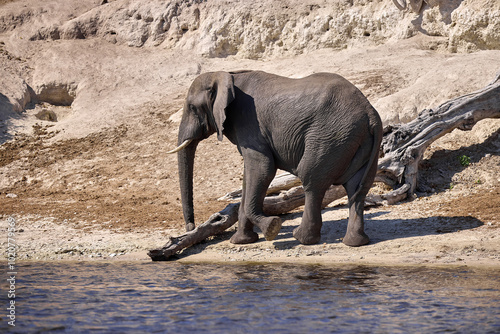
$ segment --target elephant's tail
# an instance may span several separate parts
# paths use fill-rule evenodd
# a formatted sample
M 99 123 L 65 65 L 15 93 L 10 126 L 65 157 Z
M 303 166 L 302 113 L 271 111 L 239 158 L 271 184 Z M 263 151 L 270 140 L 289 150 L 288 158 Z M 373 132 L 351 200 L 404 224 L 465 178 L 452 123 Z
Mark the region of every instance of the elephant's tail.
M 372 166 L 378 162 L 379 151 L 383 135 L 383 129 L 382 122 L 379 115 L 373 107 L 373 113 L 370 117 L 370 125 L 371 131 L 373 138 L 373 144 L 370 157 L 368 162 L 366 166 L 367 166 L 356 191 L 352 197 L 353 199 L 357 198 L 357 197 L 364 187 L 369 173 L 370 173 Z

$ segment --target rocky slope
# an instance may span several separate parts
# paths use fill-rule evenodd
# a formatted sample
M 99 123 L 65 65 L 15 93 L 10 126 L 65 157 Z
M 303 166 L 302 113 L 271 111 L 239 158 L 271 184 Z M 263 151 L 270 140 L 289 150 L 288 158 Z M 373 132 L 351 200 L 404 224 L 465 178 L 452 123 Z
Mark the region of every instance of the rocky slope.
M 368 1 L 271 1 L 267 0 L 249 1 L 149 1 L 141 0 L 107 1 L 74 1 L 52 0 L 41 3 L 29 0 L 3 1 L 0 8 L 1 104 L 1 118 L 5 120 L 28 108 L 33 108 L 34 101 L 69 107 L 55 112 L 60 113 L 59 120 L 73 114 L 77 124 L 88 123 L 89 131 L 98 130 L 103 120 L 90 119 L 105 112 L 107 120 L 114 126 L 113 118 L 133 114 L 142 104 L 180 94 L 196 74 L 214 67 L 223 67 L 227 60 L 235 61 L 230 67 L 246 66 L 266 68 L 286 75 L 299 76 L 318 70 L 350 71 L 368 80 L 366 72 L 379 71 L 378 77 L 393 79 L 386 72 L 394 72 L 388 60 L 366 69 L 367 64 L 345 63 L 346 59 L 325 61 L 314 66 L 322 56 L 337 58 L 336 50 L 368 49 L 381 45 L 392 45 L 391 54 L 405 46 L 398 43 L 418 35 L 433 36 L 417 45 L 414 56 L 429 57 L 430 64 L 414 61 L 406 63 L 409 73 L 398 73 L 399 80 L 392 88 L 392 94 L 404 90 L 421 93 L 429 90 L 429 86 L 455 85 L 453 94 L 461 94 L 485 83 L 498 68 L 495 53 L 467 58 L 472 51 L 500 49 L 500 4 L 495 0 L 441 1 L 433 8 L 425 7 L 420 14 L 399 11 L 390 0 Z M 403 92 L 404 98 L 395 96 L 395 103 L 382 101 L 379 109 L 388 114 L 403 109 L 406 115 L 386 118 L 395 121 L 406 121 L 425 105 L 416 101 L 402 103 L 408 94 Z M 292 71 L 281 71 L 275 66 L 262 66 L 261 60 L 279 62 L 297 55 L 311 55 L 310 69 L 297 68 Z M 449 98 L 451 94 L 411 94 L 434 104 Z M 445 66 L 441 82 L 429 84 Z M 374 96 L 374 102 L 389 95 L 380 89 L 378 96 Z M 83 135 L 89 132 L 75 129 L 75 135 Z M 472 66 L 471 72 L 463 74 L 461 70 Z M 328 50 L 317 57 L 316 50 Z M 253 59 L 253 63 L 238 60 Z M 72 125 L 64 130 L 71 132 Z

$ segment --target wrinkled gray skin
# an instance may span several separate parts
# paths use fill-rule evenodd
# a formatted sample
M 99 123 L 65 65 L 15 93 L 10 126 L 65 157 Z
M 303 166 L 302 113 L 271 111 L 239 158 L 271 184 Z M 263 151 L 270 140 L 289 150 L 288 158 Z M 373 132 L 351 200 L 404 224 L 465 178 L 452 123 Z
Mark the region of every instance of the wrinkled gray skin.
M 322 225 L 321 204 L 325 193 L 331 184 L 345 186 L 349 200 L 349 218 L 347 231 L 343 241 L 348 246 L 360 246 L 368 243 L 369 239 L 364 230 L 363 214 L 365 197 L 373 182 L 376 173 L 379 147 L 382 137 L 382 123 L 378 114 L 365 97 L 356 87 L 339 75 L 324 73 L 314 74 L 302 79 L 291 79 L 259 71 L 243 71 L 230 73 L 224 72 L 205 73 L 195 79 L 188 92 L 178 136 L 178 145 L 188 140 L 192 140 L 188 146 L 178 152 L 178 162 L 183 210 L 187 231 L 194 229 L 193 190 L 193 167 L 196 147 L 200 141 L 216 132 L 220 141 L 224 136 L 236 145 L 244 160 L 243 196 L 239 212 L 239 223 L 237 231 L 229 241 L 236 244 L 252 243 L 258 240 L 258 234 L 254 232 L 254 225 L 259 227 L 267 240 L 274 240 L 281 227 L 281 219 L 276 216 L 268 217 L 263 214 L 263 201 L 268 187 L 278 168 L 287 171 L 301 178 L 305 191 L 305 208 L 301 224 L 293 232 L 294 237 L 303 244 L 314 244 L 320 242 Z

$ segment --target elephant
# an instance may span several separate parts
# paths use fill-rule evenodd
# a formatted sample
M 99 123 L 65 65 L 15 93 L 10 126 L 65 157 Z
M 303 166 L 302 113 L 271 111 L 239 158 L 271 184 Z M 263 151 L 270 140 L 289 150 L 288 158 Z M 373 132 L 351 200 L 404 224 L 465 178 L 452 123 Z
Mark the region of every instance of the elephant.
M 233 72 L 214 72 L 204 73 L 195 78 L 188 91 L 178 134 L 178 146 L 168 153 L 177 153 L 182 206 L 187 231 L 194 229 L 193 187 L 193 168 L 196 149 L 199 142 L 217 132 L 218 141 L 225 137 L 236 146 L 244 161 L 242 197 L 238 215 L 238 228 L 229 241 L 235 244 L 246 244 L 255 242 L 260 238 L 254 230 L 254 224 L 261 230 L 266 240 L 273 241 L 281 229 L 282 221 L 279 216 L 266 216 L 263 211 L 263 203 L 267 189 L 278 169 L 290 172 L 301 179 L 305 193 L 305 205 L 301 224 L 293 230 L 293 235 L 301 244 L 317 244 L 321 238 L 322 219 L 321 214 L 323 198 L 327 189 L 332 185 L 343 185 L 348 195 L 349 216 L 347 230 L 342 242 L 349 246 L 360 246 L 368 243 L 369 239 L 364 230 L 364 201 L 375 177 L 379 152 L 383 131 L 380 116 L 367 99 L 353 84 L 339 75 L 330 73 L 318 73 L 299 79 L 289 78 L 260 71 L 245 70 Z

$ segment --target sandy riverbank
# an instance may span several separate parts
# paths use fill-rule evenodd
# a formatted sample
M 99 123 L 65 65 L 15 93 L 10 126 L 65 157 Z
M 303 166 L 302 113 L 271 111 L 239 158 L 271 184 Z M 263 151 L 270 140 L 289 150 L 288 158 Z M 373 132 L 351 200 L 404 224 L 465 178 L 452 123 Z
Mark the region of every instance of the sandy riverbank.
M 324 221 L 321 244 L 309 246 L 300 245 L 292 236 L 292 230 L 299 224 L 302 215 L 300 211 L 282 216 L 284 220 L 283 228 L 276 240 L 269 242 L 261 238 L 257 243 L 249 245 L 233 245 L 228 242 L 234 228 L 208 241 L 185 250 L 178 255 L 176 262 L 275 262 L 298 263 L 390 265 L 455 265 L 500 267 L 500 254 L 498 250 L 500 239 L 498 213 L 493 210 L 485 210 L 484 205 L 498 205 L 500 189 L 496 188 L 482 195 L 472 191 L 467 196 L 451 191 L 392 206 L 371 208 L 366 213 L 366 230 L 371 238 L 371 244 L 353 249 L 340 243 L 347 224 L 347 208 L 341 201 L 326 209 L 323 214 Z M 150 261 L 146 251 L 164 245 L 168 235 L 179 235 L 182 230 L 155 228 L 137 231 L 111 228 L 69 221 L 59 221 L 55 218 L 32 215 L 15 216 L 17 232 L 15 240 L 18 246 L 17 261 L 100 261 L 105 260 Z M 4 216 L 1 222 L 3 228 L 8 219 Z

